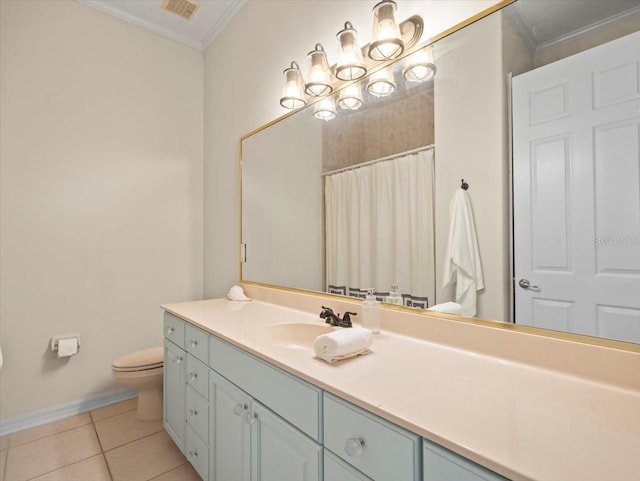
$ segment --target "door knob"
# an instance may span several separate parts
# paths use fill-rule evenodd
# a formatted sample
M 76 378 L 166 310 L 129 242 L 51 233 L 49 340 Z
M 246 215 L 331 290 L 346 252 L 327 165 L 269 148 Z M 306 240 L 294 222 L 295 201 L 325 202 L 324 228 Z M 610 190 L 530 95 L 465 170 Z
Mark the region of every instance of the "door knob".
M 529 280 L 527 279 L 520 279 L 518 283 L 521 288 L 528 289 L 537 289 L 540 287 L 536 285 L 531 285 Z

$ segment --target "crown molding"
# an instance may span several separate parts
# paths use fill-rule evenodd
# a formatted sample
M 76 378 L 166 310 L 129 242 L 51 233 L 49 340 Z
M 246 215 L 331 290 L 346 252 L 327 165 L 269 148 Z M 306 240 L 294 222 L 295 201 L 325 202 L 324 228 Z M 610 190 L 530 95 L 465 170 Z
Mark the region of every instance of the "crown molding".
M 248 0 L 239 0 L 232 3 L 229 8 L 227 8 L 222 17 L 218 20 L 204 37 L 202 40 L 202 50 L 206 49 L 210 44 L 217 36 L 236 13 L 246 4 Z
M 628 17 L 640 14 L 640 6 L 638 6 L 597 22 L 575 31 L 541 44 L 536 47 L 536 52 L 539 52 L 557 45 L 563 42 L 574 39 L 601 29 L 606 27 L 612 24 L 623 20 Z

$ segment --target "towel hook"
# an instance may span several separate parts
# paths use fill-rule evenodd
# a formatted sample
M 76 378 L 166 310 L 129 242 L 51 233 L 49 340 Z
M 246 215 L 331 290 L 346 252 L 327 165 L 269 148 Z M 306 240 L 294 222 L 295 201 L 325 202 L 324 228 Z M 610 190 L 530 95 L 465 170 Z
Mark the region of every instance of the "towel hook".
M 461 189 L 466 190 L 468 190 L 469 186 L 470 185 L 463 180 L 465 179 L 461 179 Z

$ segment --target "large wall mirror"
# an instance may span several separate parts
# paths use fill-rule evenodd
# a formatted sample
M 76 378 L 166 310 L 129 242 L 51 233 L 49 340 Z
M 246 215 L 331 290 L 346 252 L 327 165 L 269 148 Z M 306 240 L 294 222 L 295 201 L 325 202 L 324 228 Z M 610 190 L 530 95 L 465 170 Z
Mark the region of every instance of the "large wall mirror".
M 424 83 L 405 79 L 408 56 L 387 67 L 384 74 L 394 89 L 389 96 L 370 91 L 371 76 L 350 86 L 359 93 L 349 96 L 345 89 L 334 93 L 328 115 L 315 103 L 241 138 L 242 236 L 245 251 L 241 269 L 242 281 L 360 298 L 370 286 L 381 300 L 387 299 L 394 285 L 405 307 L 424 308 L 456 299 L 455 282 L 450 284 L 444 260 L 450 255 L 451 205 L 466 179 L 484 280 L 471 316 L 640 344 L 640 0 L 518 0 L 424 47 L 435 66 L 435 76 Z

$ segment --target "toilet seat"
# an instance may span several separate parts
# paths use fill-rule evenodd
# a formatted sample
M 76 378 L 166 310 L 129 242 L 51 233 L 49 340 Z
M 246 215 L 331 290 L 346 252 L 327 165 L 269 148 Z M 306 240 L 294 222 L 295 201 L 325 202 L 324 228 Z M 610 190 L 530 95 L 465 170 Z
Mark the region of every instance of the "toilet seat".
M 120 372 L 131 372 L 144 371 L 163 367 L 163 347 L 161 346 L 131 353 L 123 356 L 113 361 L 112 365 L 113 371 Z

